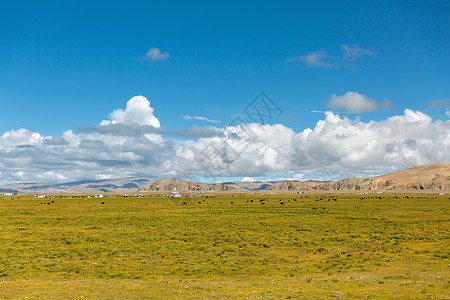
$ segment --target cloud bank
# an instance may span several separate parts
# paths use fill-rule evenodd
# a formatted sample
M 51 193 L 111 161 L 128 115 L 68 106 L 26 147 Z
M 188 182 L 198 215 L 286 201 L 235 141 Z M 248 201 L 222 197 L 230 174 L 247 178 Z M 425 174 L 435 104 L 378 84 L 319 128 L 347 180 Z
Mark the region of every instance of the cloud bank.
M 262 177 L 272 173 L 285 173 L 300 179 L 303 172 L 319 171 L 331 178 L 345 176 L 359 176 L 430 163 L 448 163 L 450 150 L 450 121 L 434 120 L 425 113 L 405 109 L 404 113 L 380 121 L 360 122 L 329 112 L 311 128 L 297 132 L 281 124 L 265 125 L 254 123 L 223 127 L 198 127 L 187 129 L 185 135 L 192 138 L 178 140 L 166 139 L 167 132 L 163 130 L 148 100 L 142 96 L 130 98 L 125 109 L 113 110 L 108 120 L 79 133 L 69 130 L 59 137 L 46 136 L 25 129 L 13 130 L 0 134 L 0 183 L 53 181 L 132 176 L 145 174 L 175 176 L 179 174 L 190 174 L 200 177 L 207 176 Z M 175 135 L 183 135 L 182 130 Z

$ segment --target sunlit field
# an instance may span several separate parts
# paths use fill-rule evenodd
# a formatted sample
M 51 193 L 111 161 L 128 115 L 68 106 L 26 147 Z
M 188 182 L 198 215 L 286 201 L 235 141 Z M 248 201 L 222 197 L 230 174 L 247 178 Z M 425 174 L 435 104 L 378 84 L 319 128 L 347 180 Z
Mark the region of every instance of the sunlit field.
M 149 194 L 142 198 L 125 197 L 94 199 L 86 195 L 68 196 L 55 196 L 49 199 L 36 199 L 29 196 L 0 197 L 0 298 L 81 298 L 228 298 L 236 297 L 289 299 L 302 298 L 450 298 L 449 194 L 350 194 L 340 193 L 314 194 L 260 193 L 235 193 L 198 194 L 169 199 L 160 194 Z

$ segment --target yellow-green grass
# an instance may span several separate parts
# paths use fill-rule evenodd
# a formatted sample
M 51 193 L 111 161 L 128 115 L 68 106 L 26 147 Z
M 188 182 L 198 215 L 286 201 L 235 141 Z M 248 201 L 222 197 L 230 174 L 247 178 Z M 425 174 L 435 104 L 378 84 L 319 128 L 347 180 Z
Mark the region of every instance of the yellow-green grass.
M 35 199 L 28 196 L 0 197 L 0 298 L 109 298 L 245 298 L 375 298 L 449 298 L 450 283 L 449 238 L 449 196 L 433 194 L 298 194 L 280 193 L 272 194 L 228 193 L 206 194 L 170 199 L 164 197 L 159 193 L 140 198 L 111 198 L 97 199 L 82 197 L 59 196 L 49 199 Z

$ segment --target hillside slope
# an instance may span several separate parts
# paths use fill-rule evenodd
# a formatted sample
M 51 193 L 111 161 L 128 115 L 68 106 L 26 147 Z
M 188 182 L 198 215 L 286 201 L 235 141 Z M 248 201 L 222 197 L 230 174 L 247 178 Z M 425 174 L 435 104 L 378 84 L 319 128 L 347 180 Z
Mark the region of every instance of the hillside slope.
M 450 190 L 450 164 L 433 164 L 431 165 L 422 165 L 391 173 L 367 178 L 349 178 L 325 183 L 317 182 L 281 182 L 270 187 L 266 190 L 290 191 L 311 190 L 347 190 L 351 191 L 358 190 Z

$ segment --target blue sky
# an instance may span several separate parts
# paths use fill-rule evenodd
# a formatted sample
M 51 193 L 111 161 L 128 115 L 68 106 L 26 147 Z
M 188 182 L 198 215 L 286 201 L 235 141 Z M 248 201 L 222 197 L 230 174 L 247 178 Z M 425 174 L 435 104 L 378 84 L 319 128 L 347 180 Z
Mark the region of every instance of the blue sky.
M 405 109 L 423 112 L 434 120 L 448 121 L 450 89 L 450 3 L 445 1 L 254 1 L 110 1 L 7 1 L 0 3 L 0 104 L 3 112 L 0 121 L 0 135 L 13 130 L 25 129 L 45 136 L 60 137 L 68 130 L 78 133 L 84 126 L 96 126 L 116 109 L 124 109 L 128 99 L 141 94 L 150 101 L 153 112 L 165 130 L 179 130 L 193 126 L 213 126 L 222 128 L 236 117 L 263 90 L 283 110 L 283 117 L 271 123 L 280 123 L 296 132 L 316 126 L 316 122 L 325 118 L 323 114 L 312 112 L 332 109 L 341 116 L 363 122 L 382 121 L 392 116 L 403 115 Z M 338 97 L 353 90 L 377 107 L 349 113 L 348 98 L 337 98 L 334 107 L 330 102 L 334 93 Z M 187 115 L 222 121 L 217 123 L 185 117 Z M 146 55 L 151 48 L 159 52 Z

